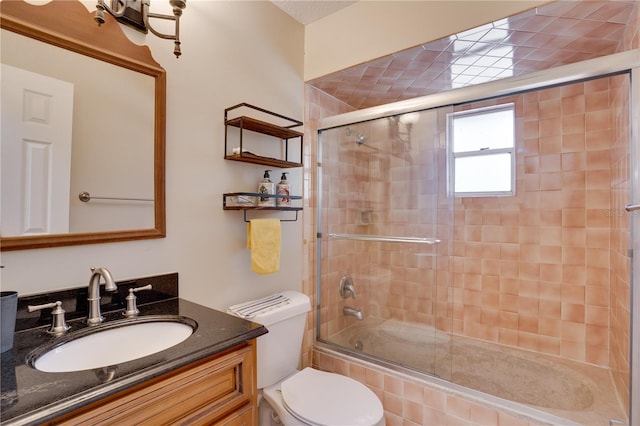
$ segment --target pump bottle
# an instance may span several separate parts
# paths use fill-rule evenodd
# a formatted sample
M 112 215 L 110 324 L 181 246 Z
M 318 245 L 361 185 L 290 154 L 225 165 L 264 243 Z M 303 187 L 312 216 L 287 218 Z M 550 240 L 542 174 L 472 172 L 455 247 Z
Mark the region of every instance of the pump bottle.
M 264 194 L 275 195 L 275 185 L 270 179 L 269 172 L 272 170 L 265 170 L 263 178 L 259 183 L 257 192 L 260 194 Z M 265 207 L 273 207 L 276 205 L 275 201 L 275 197 L 258 197 L 258 206 Z
M 281 180 L 276 186 L 276 193 L 279 197 L 276 198 L 276 205 L 279 207 L 288 207 L 291 205 L 290 196 L 290 186 L 287 180 L 287 172 L 283 172 L 281 176 Z

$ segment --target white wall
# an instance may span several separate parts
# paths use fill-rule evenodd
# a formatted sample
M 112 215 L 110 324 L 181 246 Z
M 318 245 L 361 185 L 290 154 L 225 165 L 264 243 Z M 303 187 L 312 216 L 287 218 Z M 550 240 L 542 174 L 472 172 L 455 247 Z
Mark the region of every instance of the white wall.
M 306 81 L 408 48 L 438 39 L 524 11 L 549 2 L 536 0 L 498 1 L 469 0 L 443 1 L 362 0 L 305 27 L 305 60 L 304 77 Z
M 182 58 L 173 57 L 173 43 L 150 34 L 146 36 L 126 28 L 126 32 L 136 43 L 149 45 L 155 58 L 167 71 L 167 239 L 8 252 L 0 253 L 2 289 L 27 294 L 88 284 L 90 266 L 107 266 L 118 280 L 175 271 L 179 272 L 181 297 L 221 310 L 232 303 L 269 294 L 280 289 L 300 289 L 302 280 L 302 221 L 283 223 L 281 268 L 277 274 L 260 276 L 250 271 L 250 255 L 246 247 L 246 226 L 240 212 L 222 210 L 222 192 L 253 190 L 265 167 L 223 160 L 224 133 L 223 109 L 238 103 L 247 102 L 298 119 L 303 116 L 303 73 L 308 79 L 490 21 L 541 3 L 534 1 L 506 2 L 431 2 L 362 1 L 334 15 L 304 27 L 267 1 L 216 1 L 190 0 L 181 20 Z M 293 193 L 299 194 L 302 186 L 302 169 L 289 169 Z M 168 13 L 168 2 L 153 1 L 153 12 Z M 95 7 L 93 1 L 86 1 L 90 10 Z
M 57 289 L 88 285 L 90 266 L 106 266 L 118 280 L 176 271 L 180 273 L 180 292 L 182 297 L 211 307 L 223 309 L 230 304 L 266 295 L 281 289 L 300 289 L 302 278 L 302 221 L 282 223 L 282 255 L 280 272 L 269 275 L 258 275 L 250 271 L 250 252 L 246 247 L 246 227 L 241 212 L 222 210 L 222 192 L 254 191 L 265 167 L 223 160 L 224 148 L 223 109 L 238 103 L 247 102 L 301 120 L 303 112 L 303 53 L 304 27 L 269 2 L 257 1 L 189 1 L 181 20 L 182 58 L 173 57 L 173 42 L 126 29 L 127 34 L 137 43 L 149 45 L 155 58 L 167 70 L 167 239 L 6 252 L 0 253 L 2 290 L 17 290 L 22 295 Z M 292 192 L 300 193 L 302 185 L 302 169 L 291 169 Z M 164 13 L 161 1 L 152 2 L 152 11 Z

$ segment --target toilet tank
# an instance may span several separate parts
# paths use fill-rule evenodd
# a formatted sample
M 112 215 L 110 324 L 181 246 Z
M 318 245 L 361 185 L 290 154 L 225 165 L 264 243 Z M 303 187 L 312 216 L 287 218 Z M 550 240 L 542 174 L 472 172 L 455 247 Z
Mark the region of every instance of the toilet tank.
M 288 303 L 279 305 L 245 319 L 264 325 L 269 332 L 257 338 L 257 388 L 261 389 L 274 384 L 295 372 L 299 364 L 300 356 L 307 313 L 310 311 L 310 300 L 308 296 L 295 291 L 285 291 L 278 293 L 288 299 Z M 229 312 L 233 314 L 231 307 Z

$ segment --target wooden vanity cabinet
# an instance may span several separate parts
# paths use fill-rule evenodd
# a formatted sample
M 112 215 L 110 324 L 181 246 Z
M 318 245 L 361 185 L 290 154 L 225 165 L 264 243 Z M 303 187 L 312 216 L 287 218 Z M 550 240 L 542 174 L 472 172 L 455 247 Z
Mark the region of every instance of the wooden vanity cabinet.
M 250 426 L 257 425 L 257 391 L 255 339 L 227 351 L 196 362 L 96 402 L 48 423 L 52 425 L 200 425 Z

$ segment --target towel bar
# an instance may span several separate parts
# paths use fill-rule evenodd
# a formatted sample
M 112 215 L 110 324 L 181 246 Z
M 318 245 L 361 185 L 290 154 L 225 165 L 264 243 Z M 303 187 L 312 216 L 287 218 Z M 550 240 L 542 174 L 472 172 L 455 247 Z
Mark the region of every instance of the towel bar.
M 112 197 L 107 197 L 93 196 L 88 192 L 84 191 L 80 193 L 78 197 L 80 201 L 84 202 L 88 202 L 94 199 L 107 200 L 130 201 L 134 201 L 153 202 L 153 199 L 134 198 Z
M 377 235 L 355 234 L 337 234 L 331 233 L 327 236 L 330 238 L 365 241 L 386 242 L 415 243 L 432 245 L 441 243 L 439 239 L 423 237 L 410 237 L 388 236 Z
M 294 222 L 298 220 L 298 211 L 301 209 L 295 209 L 295 219 L 280 219 L 281 222 Z M 243 209 L 244 215 L 244 222 L 249 222 L 251 221 L 247 219 L 247 209 Z M 264 209 L 254 209 L 257 210 L 283 210 L 280 208 L 266 208 Z M 290 210 L 294 211 L 294 208 Z

